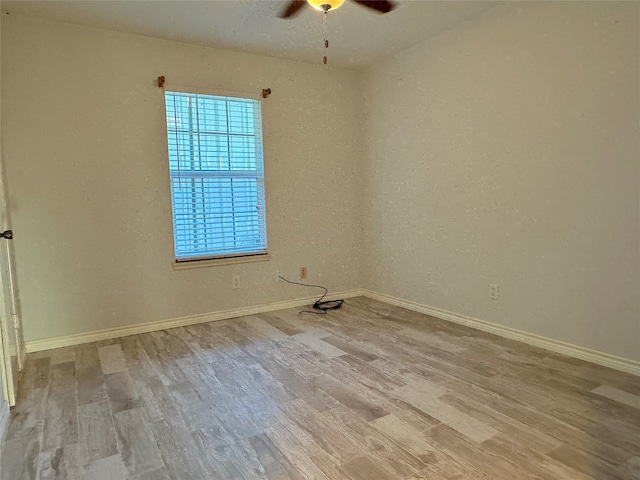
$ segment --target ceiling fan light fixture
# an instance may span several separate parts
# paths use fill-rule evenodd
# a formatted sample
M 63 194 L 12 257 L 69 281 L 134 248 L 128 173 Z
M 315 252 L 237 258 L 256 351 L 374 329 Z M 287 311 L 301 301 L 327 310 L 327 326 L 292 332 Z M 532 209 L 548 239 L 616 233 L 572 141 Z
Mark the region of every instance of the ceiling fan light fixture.
M 326 12 L 327 11 L 332 11 L 340 7 L 344 2 L 344 0 L 307 0 L 307 3 L 313 8 L 317 10 Z

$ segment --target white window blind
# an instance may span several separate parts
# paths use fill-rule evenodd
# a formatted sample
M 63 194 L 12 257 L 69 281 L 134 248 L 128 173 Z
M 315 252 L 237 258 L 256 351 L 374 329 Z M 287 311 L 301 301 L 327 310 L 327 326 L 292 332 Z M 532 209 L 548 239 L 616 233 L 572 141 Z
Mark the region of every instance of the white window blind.
M 261 126 L 261 110 L 259 101 L 251 99 L 165 91 L 169 163 L 171 186 L 175 253 L 177 261 L 260 254 L 267 253 L 266 222 L 264 192 L 264 173 Z

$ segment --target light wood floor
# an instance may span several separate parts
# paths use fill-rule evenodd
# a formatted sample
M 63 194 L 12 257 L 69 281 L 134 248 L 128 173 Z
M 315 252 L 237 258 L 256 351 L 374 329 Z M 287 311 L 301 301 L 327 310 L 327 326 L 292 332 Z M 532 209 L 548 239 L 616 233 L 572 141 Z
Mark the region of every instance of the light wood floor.
M 2 480 L 34 479 L 332 479 L 367 480 L 429 479 L 556 480 L 640 479 L 640 378 L 631 376 L 366 299 L 348 299 L 342 309 L 325 316 L 297 314 L 297 310 L 288 310 L 31 354 L 1 456 Z

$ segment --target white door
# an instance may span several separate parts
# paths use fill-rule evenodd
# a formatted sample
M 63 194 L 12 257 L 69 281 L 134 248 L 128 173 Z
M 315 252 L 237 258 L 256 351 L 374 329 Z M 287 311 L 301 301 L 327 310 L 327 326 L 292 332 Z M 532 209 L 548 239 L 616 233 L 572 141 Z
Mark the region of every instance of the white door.
M 17 286 L 14 264 L 13 242 L 10 228 L 10 217 L 7 205 L 7 199 L 2 161 L 0 156 L 0 334 L 2 342 L 2 358 L 0 358 L 0 368 L 2 376 L 2 389 L 6 400 L 11 406 L 15 405 L 19 373 L 24 365 L 26 353 L 23 337 Z

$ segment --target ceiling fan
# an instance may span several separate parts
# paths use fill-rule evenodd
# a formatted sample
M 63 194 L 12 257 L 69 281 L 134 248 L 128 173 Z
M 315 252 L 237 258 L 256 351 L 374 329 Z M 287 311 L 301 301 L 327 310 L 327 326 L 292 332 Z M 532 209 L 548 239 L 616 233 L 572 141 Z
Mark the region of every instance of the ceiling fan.
M 290 18 L 297 14 L 302 7 L 308 4 L 315 9 L 324 12 L 325 14 L 338 8 L 343 4 L 345 0 L 292 0 L 285 10 L 283 10 L 279 16 L 281 18 Z M 387 13 L 395 8 L 395 3 L 387 0 L 352 0 L 355 2 L 363 6 L 376 11 L 382 14 Z

